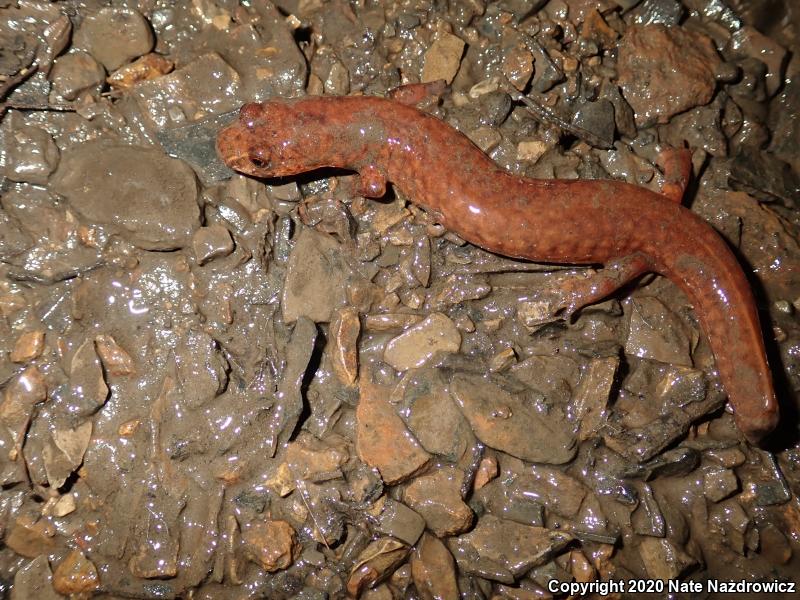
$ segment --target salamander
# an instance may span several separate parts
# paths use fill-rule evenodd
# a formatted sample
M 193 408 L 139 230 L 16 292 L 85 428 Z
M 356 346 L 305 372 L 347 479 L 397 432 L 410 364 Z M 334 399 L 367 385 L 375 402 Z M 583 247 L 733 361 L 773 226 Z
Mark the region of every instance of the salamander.
M 517 177 L 499 167 L 465 136 L 438 118 L 402 101 L 375 97 L 353 96 L 349 97 L 306 97 L 245 104 L 240 110 L 238 120 L 218 133 L 217 153 L 229 167 L 247 175 L 264 178 L 292 176 L 327 167 L 346 169 L 359 174 L 358 192 L 369 198 L 383 197 L 388 181 L 428 212 L 437 222 L 471 243 L 503 256 L 553 263 L 603 265 L 596 278 L 575 282 L 564 309 L 571 311 L 601 299 L 645 273 L 652 272 L 668 277 L 686 293 L 711 346 L 720 378 L 732 406 L 737 427 L 754 444 L 776 426 L 779 414 L 754 298 L 742 268 L 725 242 L 710 225 L 676 201 L 671 191 L 665 195 L 618 180 L 546 180 Z

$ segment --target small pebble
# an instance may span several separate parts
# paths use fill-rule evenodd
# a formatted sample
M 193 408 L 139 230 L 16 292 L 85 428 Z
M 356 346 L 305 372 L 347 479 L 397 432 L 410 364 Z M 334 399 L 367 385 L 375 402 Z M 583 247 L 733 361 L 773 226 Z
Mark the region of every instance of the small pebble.
M 36 330 L 23 333 L 16 341 L 10 355 L 11 362 L 22 363 L 30 361 L 40 356 L 44 348 L 45 333 L 41 330 Z

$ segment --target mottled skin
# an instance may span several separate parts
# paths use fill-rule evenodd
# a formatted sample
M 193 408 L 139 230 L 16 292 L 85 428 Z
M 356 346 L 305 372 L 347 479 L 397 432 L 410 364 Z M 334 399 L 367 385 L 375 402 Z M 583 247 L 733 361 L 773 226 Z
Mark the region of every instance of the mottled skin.
M 290 176 L 325 167 L 345 168 L 360 173 L 361 193 L 369 197 L 381 197 L 389 180 L 448 229 L 480 247 L 505 256 L 557 263 L 606 265 L 596 280 L 576 284 L 566 308 L 573 310 L 600 299 L 645 272 L 657 272 L 675 282 L 691 300 L 714 353 L 719 374 L 734 409 L 737 425 L 750 441 L 758 441 L 777 425 L 778 411 L 754 299 L 742 269 L 724 241 L 706 222 L 673 200 L 646 189 L 618 181 L 537 180 L 515 177 L 499 168 L 461 133 L 434 117 L 399 102 L 373 97 L 311 97 L 244 105 L 238 121 L 220 132 L 217 142 L 218 155 L 233 169 L 257 177 Z

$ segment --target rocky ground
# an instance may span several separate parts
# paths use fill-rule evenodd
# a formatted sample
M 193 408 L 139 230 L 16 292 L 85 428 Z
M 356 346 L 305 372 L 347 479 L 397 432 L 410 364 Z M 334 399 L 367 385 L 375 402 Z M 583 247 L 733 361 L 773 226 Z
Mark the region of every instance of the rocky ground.
M 548 581 L 650 578 L 800 581 L 800 439 L 798 433 L 800 374 L 800 211 L 800 10 L 792 0 L 405 0 L 320 0 L 45 2 L 0 0 L 0 479 L 0 587 L 9 598 L 224 598 L 511 599 L 548 598 Z M 588 270 L 517 261 L 490 254 L 452 235 L 398 192 L 379 202 L 354 196 L 346 175 L 322 174 L 266 183 L 236 175 L 223 181 L 194 133 L 215 131 L 243 102 L 309 94 L 384 94 L 398 85 L 441 79 L 450 85 L 432 112 L 460 130 L 504 168 L 520 176 L 624 180 L 659 190 L 664 179 L 656 158 L 663 147 L 689 145 L 694 174 L 685 202 L 727 238 L 752 278 L 783 413 L 781 428 L 762 449 L 747 444 L 735 427 L 706 341 L 688 301 L 668 280 L 652 276 L 565 321 L 553 312 L 552 298 L 564 281 Z

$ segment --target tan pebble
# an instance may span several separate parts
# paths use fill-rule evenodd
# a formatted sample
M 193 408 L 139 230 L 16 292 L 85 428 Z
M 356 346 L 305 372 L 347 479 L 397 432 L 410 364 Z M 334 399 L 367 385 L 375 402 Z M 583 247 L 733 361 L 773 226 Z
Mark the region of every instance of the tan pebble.
M 479 322 L 480 330 L 491 333 L 499 330 L 502 324 L 502 318 L 497 318 L 493 319 L 489 319 L 485 320 Z
M 12 362 L 18 363 L 27 362 L 40 356 L 44 348 L 45 333 L 41 330 L 36 330 L 23 333 L 16 341 L 10 355 Z
M 331 325 L 331 335 L 333 342 L 331 359 L 334 373 L 341 382 L 346 385 L 354 384 L 358 375 L 358 348 L 357 344 L 360 333 L 360 322 L 359 315 L 356 309 L 349 307 L 338 311 Z
M 282 462 L 277 468 L 272 476 L 265 481 L 265 485 L 274 488 L 281 497 L 285 497 L 295 490 L 296 484 L 293 476 L 287 462 Z
M 567 56 L 563 60 L 563 70 L 568 73 L 573 73 L 577 71 L 579 63 L 575 58 Z
M 395 368 L 401 371 L 422 366 L 437 353 L 453 353 L 458 352 L 461 342 L 461 335 L 452 320 L 442 313 L 433 313 L 421 322 L 411 327 L 405 332 L 388 343 L 384 353 L 384 359 Z
M 533 61 L 533 57 L 529 50 L 523 45 L 516 45 L 506 51 L 503 62 L 503 72 L 506 77 L 518 91 L 523 91 L 532 77 L 534 69 Z
M 570 559 L 570 571 L 577 582 L 588 582 L 594 580 L 596 576 L 595 570 L 584 554 L 579 550 L 572 550 L 569 555 Z
M 288 522 L 276 520 L 251 523 L 242 533 L 242 540 L 245 546 L 245 552 L 250 559 L 269 573 L 288 568 L 293 563 L 298 547 L 295 540 L 296 535 L 294 530 Z
M 516 354 L 513 348 L 509 347 L 502 350 L 493 356 L 490 361 L 489 368 L 490 372 L 500 372 L 506 369 L 516 362 Z
M 118 428 L 118 435 L 125 437 L 129 437 L 135 434 L 142 422 L 138 419 L 134 419 L 125 422 L 121 424 Z
M 517 159 L 536 163 L 541 157 L 549 148 L 545 142 L 538 140 L 526 140 L 518 143 L 517 148 Z
M 106 370 L 109 374 L 117 376 L 126 376 L 135 373 L 133 361 L 129 354 L 119 346 L 113 337 L 109 335 L 97 335 L 95 339 L 96 348 Z
M 3 316 L 8 317 L 21 310 L 27 306 L 27 304 L 22 296 L 15 294 L 5 294 L 0 297 L 0 312 Z
M 52 509 L 53 516 L 58 517 L 63 517 L 73 512 L 76 508 L 75 497 L 71 494 L 68 493 L 60 497 L 56 502 Z
M 495 478 L 496 478 L 499 472 L 498 463 L 497 459 L 493 457 L 483 457 L 480 462 L 474 479 L 473 488 L 476 490 L 480 489 Z
M 432 458 L 409 432 L 405 424 L 389 403 L 388 399 L 390 390 L 372 383 L 362 373 L 360 377 L 360 397 L 356 412 L 356 448 L 359 458 L 367 464 L 379 470 L 382 479 L 390 486 L 407 479 L 422 470 Z
M 386 313 L 382 314 L 374 314 L 366 315 L 364 322 L 365 329 L 371 331 L 386 331 L 407 328 L 421 321 L 422 317 L 420 315 L 403 313 Z
M 442 79 L 451 84 L 459 68 L 465 44 L 460 38 L 451 34 L 442 34 L 429 48 L 425 54 L 422 72 L 422 82 L 430 82 Z
M 16 519 L 5 536 L 3 544 L 17 554 L 29 558 L 34 558 L 42 554 L 48 554 L 56 549 L 56 543 L 54 539 L 55 532 L 49 524 L 47 519 L 38 520 L 27 515 L 22 515 Z
M 470 88 L 468 94 L 470 98 L 474 99 L 479 98 L 485 94 L 495 92 L 500 89 L 500 80 L 496 77 L 490 77 L 489 79 L 485 79 L 477 83 Z
M 444 543 L 432 535 L 425 533 L 419 543 L 411 559 L 411 572 L 414 583 L 423 600 L 441 599 L 446 600 L 455 600 L 460 598 L 456 577 L 455 561 Z
M 53 575 L 53 588 L 59 593 L 66 595 L 87 593 L 98 588 L 100 583 L 96 568 L 93 563 L 89 560 L 78 550 L 73 550 L 56 568 Z
M 154 53 L 143 56 L 132 63 L 122 67 L 107 77 L 107 81 L 111 87 L 120 90 L 127 90 L 132 88 L 140 82 L 159 77 L 172 71 L 174 67 L 174 63 L 162 56 Z

